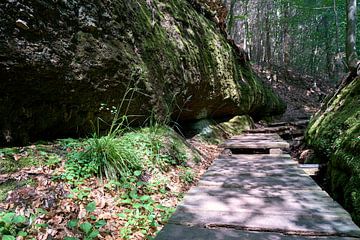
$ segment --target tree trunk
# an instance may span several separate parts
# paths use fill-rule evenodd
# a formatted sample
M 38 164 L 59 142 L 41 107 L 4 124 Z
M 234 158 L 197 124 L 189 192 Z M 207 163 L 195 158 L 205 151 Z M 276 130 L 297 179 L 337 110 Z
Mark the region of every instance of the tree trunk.
M 325 43 L 326 61 L 327 72 L 329 79 L 333 80 L 334 76 L 333 60 L 333 56 L 331 44 L 331 33 L 329 32 L 329 28 L 328 15 L 327 16 L 326 13 L 322 19 L 322 23 L 325 33 L 324 31 Z
M 335 17 L 335 24 L 336 28 L 335 31 L 336 29 L 335 35 L 336 33 L 336 53 L 338 54 L 340 52 L 340 48 L 339 43 L 340 45 L 339 29 L 339 20 L 338 16 L 336 0 L 333 0 L 333 9 Z
M 357 63 L 356 42 L 356 13 L 357 1 L 355 0 L 347 0 L 347 17 L 346 38 L 346 59 L 348 67 L 348 68 L 351 72 L 357 68 Z
M 248 23 L 249 19 L 248 10 L 248 0 L 246 0 L 244 4 L 245 5 L 244 8 L 244 16 L 246 17 L 244 21 L 244 38 L 243 43 L 244 49 L 247 53 L 249 50 L 249 54 L 248 52 L 250 58 L 251 58 L 250 55 L 250 50 L 248 48 L 248 40 L 249 28 Z
M 290 39 L 289 32 L 289 28 L 288 23 L 289 22 L 285 21 L 283 31 L 283 62 L 286 69 L 288 68 L 290 62 L 289 49 L 289 37 Z M 284 18 L 285 20 L 289 19 L 289 3 L 287 2 L 285 2 L 284 11 Z
M 265 60 L 267 67 L 270 67 L 271 65 L 271 58 L 272 60 L 271 51 L 271 45 L 270 30 L 271 32 L 270 20 L 271 6 L 269 2 L 266 5 L 267 10 L 265 12 Z

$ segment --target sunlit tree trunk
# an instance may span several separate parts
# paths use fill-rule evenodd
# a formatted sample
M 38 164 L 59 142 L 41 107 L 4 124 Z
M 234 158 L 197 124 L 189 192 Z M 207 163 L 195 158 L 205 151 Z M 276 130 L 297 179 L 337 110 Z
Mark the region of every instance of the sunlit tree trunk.
M 356 69 L 357 65 L 356 41 L 356 15 L 357 1 L 355 0 L 347 0 L 347 17 L 346 38 L 346 59 L 349 71 Z
M 248 39 L 249 31 L 249 27 L 248 20 L 249 22 L 248 7 L 248 0 L 246 0 L 244 4 L 245 5 L 244 14 L 245 18 L 244 23 L 244 36 L 243 43 L 244 49 L 247 53 L 249 50 L 249 55 L 251 58 L 250 53 L 250 49 L 248 49 Z
M 272 60 L 271 51 L 271 38 L 270 34 L 271 28 L 270 22 L 271 6 L 270 2 L 267 2 L 266 7 L 265 14 L 265 61 L 267 66 L 269 67 L 271 64 L 271 58 Z

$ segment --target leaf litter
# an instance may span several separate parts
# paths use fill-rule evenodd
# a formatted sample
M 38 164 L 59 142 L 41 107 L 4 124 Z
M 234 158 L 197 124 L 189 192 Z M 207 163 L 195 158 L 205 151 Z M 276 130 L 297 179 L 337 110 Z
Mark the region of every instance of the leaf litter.
M 59 177 L 65 170 L 66 153 L 69 149 L 62 150 L 57 144 L 47 144 L 45 153 L 55 154 L 59 160 L 53 165 L 46 165 L 27 167 L 11 173 L 0 174 L 0 185 L 11 180 L 18 182 L 31 179 L 30 184 L 17 187 L 8 193 L 5 201 L 0 203 L 0 212 L 14 212 L 30 219 L 26 237 L 17 237 L 17 239 L 83 239 L 84 231 L 90 233 L 92 228 L 97 229 L 93 231 L 95 237 L 89 236 L 85 239 L 133 239 L 137 240 L 153 238 L 163 226 L 173 210 L 179 202 L 186 191 L 196 184 L 200 177 L 222 150 L 215 145 L 206 144 L 195 140 L 187 140 L 202 156 L 198 164 L 191 166 L 195 176 L 191 182 L 184 181 L 180 179 L 182 169 L 177 166 L 172 166 L 165 172 L 145 172 L 139 177 L 140 181 L 132 183 L 136 187 L 135 191 L 129 193 L 127 187 L 94 177 L 87 179 L 75 186 Z M 36 156 L 45 157 L 44 151 L 37 150 L 37 146 L 33 145 L 26 148 L 22 148 L 11 156 L 16 161 L 29 156 L 29 149 Z M 142 225 L 145 220 L 150 222 L 149 227 L 143 228 Z M 140 213 L 145 211 L 148 215 L 146 219 Z M 164 209 L 173 209 L 168 212 Z M 75 226 L 70 227 L 71 223 Z

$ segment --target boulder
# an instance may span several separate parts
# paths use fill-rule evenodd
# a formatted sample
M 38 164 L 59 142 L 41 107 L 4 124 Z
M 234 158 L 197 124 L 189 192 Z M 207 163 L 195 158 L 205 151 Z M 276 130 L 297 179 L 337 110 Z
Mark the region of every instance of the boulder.
M 0 3 L 0 144 L 21 144 L 41 139 L 83 135 L 93 131 L 98 118 L 110 123 L 115 115 L 126 115 L 127 123 L 142 124 L 147 120 L 152 119 L 162 123 L 167 123 L 171 120 L 180 121 L 247 114 L 257 118 L 283 112 L 285 107 L 282 101 L 273 93 L 263 85 L 244 58 L 238 55 L 236 50 L 221 33 L 216 24 L 201 14 L 186 0 L 169 1 L 163 0 L 138 1 L 128 0 L 99 1 L 95 0 L 81 1 L 77 0 L 5 0 Z
M 322 161 L 328 164 L 327 175 L 329 190 L 333 197 L 347 209 L 352 215 L 355 222 L 360 225 L 360 129 L 360 77 L 357 77 L 346 85 L 343 85 L 323 106 L 322 110 L 317 113 L 312 119 L 307 130 L 305 139 L 308 145 L 314 149 L 317 155 L 322 157 Z

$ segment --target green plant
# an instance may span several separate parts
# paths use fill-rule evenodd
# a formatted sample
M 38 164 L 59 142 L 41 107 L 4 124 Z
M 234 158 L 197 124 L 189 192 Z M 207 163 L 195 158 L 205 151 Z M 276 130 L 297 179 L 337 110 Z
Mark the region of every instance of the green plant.
M 120 230 L 120 236 L 124 239 L 131 239 L 133 233 L 140 233 L 147 236 L 151 229 L 156 229 L 160 224 L 165 222 L 170 216 L 173 213 L 174 209 L 170 207 L 166 207 L 162 205 L 155 202 L 150 195 L 147 194 L 147 184 L 143 182 L 132 179 L 124 186 L 125 191 L 120 197 L 120 199 L 118 203 L 126 208 L 122 213 L 118 214 L 118 217 L 126 221 L 124 225 Z
M 53 154 L 48 156 L 46 161 L 45 164 L 47 166 L 53 168 L 51 167 L 55 167 L 58 166 L 61 162 L 61 158 L 57 155 Z
M 114 134 L 110 134 L 102 137 L 95 136 L 84 142 L 82 147 L 71 151 L 68 155 L 68 159 L 66 163 L 66 173 L 64 174 L 64 178 L 70 181 L 82 180 L 90 177 L 96 175 L 102 178 L 104 176 L 110 180 L 117 180 L 124 176 L 132 175 L 134 171 L 139 170 L 142 168 L 138 155 L 133 146 L 128 141 L 123 141 Z
M 128 142 L 119 140 L 116 136 L 112 135 L 108 135 L 100 138 L 95 137 L 89 140 L 89 146 L 85 153 L 85 158 L 95 159 L 96 163 L 98 166 L 98 173 L 101 177 L 103 173 L 108 179 L 118 179 L 122 176 L 127 176 L 132 175 L 134 171 L 138 170 L 142 167 L 140 163 L 139 158 L 136 153 Z
M 129 87 L 130 83 L 128 84 L 127 90 L 118 108 L 112 106 L 111 111 L 113 118 L 108 133 L 104 136 L 100 136 L 100 122 L 106 122 L 101 119 L 98 119 L 96 128 L 94 127 L 95 132 L 92 137 L 85 141 L 81 147 L 75 145 L 78 151 L 74 153 L 69 154 L 69 159 L 66 163 L 66 168 L 67 172 L 65 178 L 71 181 L 79 179 L 82 180 L 97 174 L 101 179 L 104 175 L 109 180 L 117 180 L 124 176 L 132 175 L 134 171 L 139 170 L 143 167 L 133 146 L 126 141 L 121 141 L 120 137 L 128 127 L 127 128 L 128 122 L 126 115 L 120 115 L 123 106 L 128 94 L 130 94 L 130 102 L 133 97 L 135 89 Z M 99 110 L 105 109 L 110 110 L 110 108 L 106 108 L 106 104 L 102 103 Z M 128 112 L 129 104 L 126 108 L 125 112 Z
M 77 200 L 82 201 L 86 199 L 87 199 L 90 194 L 92 190 L 91 188 L 85 187 L 81 187 L 79 184 L 79 186 L 71 190 L 71 192 L 68 196 L 68 198 L 74 199 Z
M 2 238 L 2 240 L 15 240 L 17 236 L 18 237 L 24 237 L 28 235 L 27 231 L 26 230 L 29 225 L 29 219 L 26 217 L 22 215 L 18 215 L 13 212 L 1 212 L 0 215 L 0 235 Z
M 96 207 L 96 203 L 94 202 L 89 202 L 85 208 L 87 213 L 84 219 L 85 220 L 74 219 L 70 220 L 67 224 L 68 228 L 74 231 L 77 236 L 81 236 L 81 239 L 87 240 L 91 240 L 96 238 L 98 237 L 100 233 L 100 229 L 108 223 L 104 220 L 99 220 L 93 215 L 90 214 L 95 211 Z M 76 240 L 80 238 L 72 237 L 66 237 L 63 239 L 72 240 Z
M 179 176 L 180 180 L 185 183 L 191 183 L 193 182 L 195 178 L 195 174 L 193 170 L 191 168 L 187 167 L 180 167 L 180 171 Z

